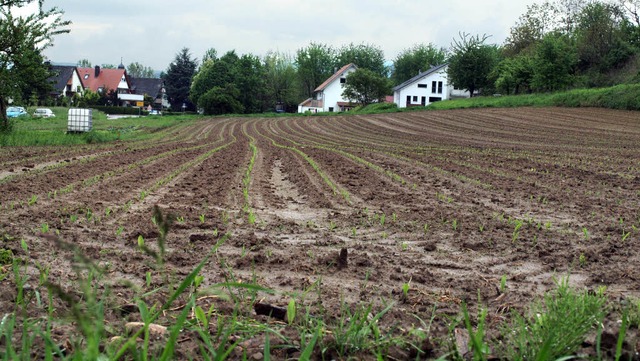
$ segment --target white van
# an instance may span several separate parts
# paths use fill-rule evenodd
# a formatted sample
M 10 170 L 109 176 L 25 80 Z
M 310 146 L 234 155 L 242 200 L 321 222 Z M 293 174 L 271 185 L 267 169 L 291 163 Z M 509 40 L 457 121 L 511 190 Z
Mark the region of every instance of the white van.
M 34 117 L 41 117 L 46 118 L 55 117 L 55 115 L 52 111 L 51 109 L 45 108 L 38 108 L 34 111 L 33 116 Z

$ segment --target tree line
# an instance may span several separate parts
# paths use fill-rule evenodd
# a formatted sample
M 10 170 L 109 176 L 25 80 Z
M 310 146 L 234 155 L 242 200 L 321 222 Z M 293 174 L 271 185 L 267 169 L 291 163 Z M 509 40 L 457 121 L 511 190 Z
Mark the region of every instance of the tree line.
M 458 33 L 448 48 L 431 44 L 417 44 L 400 52 L 392 61 L 386 61 L 382 48 L 372 44 L 350 44 L 338 47 L 312 42 L 293 53 L 271 52 L 263 56 L 239 54 L 232 50 L 220 55 L 211 47 L 199 60 L 186 48 L 179 51 L 162 75 L 173 110 L 191 110 L 202 109 L 208 114 L 265 112 L 276 108 L 294 111 L 299 103 L 312 95 L 315 88 L 345 64 L 354 63 L 359 69 L 348 77 L 344 95 L 358 103 L 374 102 L 391 93 L 391 88 L 436 65 L 447 63 L 450 82 L 458 88 L 469 90 L 473 94 L 515 94 L 554 91 L 579 87 L 593 87 L 640 81 L 638 70 L 640 66 L 640 0 L 547 0 L 529 5 L 511 28 L 509 36 L 503 44 L 491 44 L 491 35 Z M 42 52 L 51 42 L 52 37 L 68 31 L 60 9 L 44 10 L 26 19 L 12 16 L 10 7 L 21 6 L 36 0 L 1 0 L 0 5 L 0 48 L 8 50 L 0 51 L 0 109 L 5 109 L 8 98 L 24 101 L 39 101 L 48 95 L 49 86 L 45 80 L 51 75 L 42 65 L 44 59 Z M 132 63 L 127 68 L 129 75 L 145 77 L 150 76 L 153 70 L 138 63 Z M 83 60 L 82 65 L 91 64 Z

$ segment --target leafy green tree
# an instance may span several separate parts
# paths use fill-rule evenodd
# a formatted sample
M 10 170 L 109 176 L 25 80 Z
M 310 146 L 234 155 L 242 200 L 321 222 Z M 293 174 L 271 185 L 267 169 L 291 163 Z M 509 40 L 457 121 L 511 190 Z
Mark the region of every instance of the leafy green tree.
M 234 50 L 228 52 L 218 59 L 209 58 L 203 63 L 198 71 L 193 77 L 193 81 L 191 85 L 190 96 L 191 101 L 195 104 L 199 104 L 199 98 L 213 88 L 216 87 L 223 89 L 234 81 L 235 77 L 235 73 L 239 59 Z
M 527 11 L 521 15 L 515 25 L 511 28 L 510 33 L 505 42 L 504 49 L 505 55 L 509 57 L 518 55 L 524 52 L 530 54 L 532 53 L 536 45 L 541 41 L 545 34 L 556 29 L 559 25 L 558 15 L 559 11 L 555 4 L 546 1 L 541 4 L 534 4 L 527 6 Z
M 203 64 L 209 60 L 213 60 L 213 61 L 217 60 L 217 50 L 213 48 L 208 48 L 210 49 L 206 50 L 202 58 L 202 64 Z
M 324 44 L 311 43 L 308 47 L 299 49 L 296 54 L 295 63 L 297 67 L 299 80 L 302 87 L 303 96 L 307 97 L 311 97 L 314 91 L 318 86 L 335 72 L 335 62 L 336 56 L 333 48 Z
M 393 62 L 393 72 L 392 77 L 394 84 L 398 85 L 418 74 L 421 71 L 425 71 L 434 66 L 446 63 L 447 53 L 446 49 L 437 47 L 433 44 L 429 44 L 419 44 L 404 50 L 399 54 Z
M 387 95 L 391 93 L 391 85 L 389 80 L 385 77 L 380 75 L 373 71 L 368 69 L 358 68 L 356 71 L 352 72 L 347 75 L 344 89 L 342 95 L 352 102 L 363 105 L 367 105 L 373 103 L 382 101 L 385 97 Z
M 529 92 L 531 89 L 531 83 L 534 71 L 533 64 L 533 56 L 522 54 L 514 57 L 508 57 L 500 61 L 494 70 L 496 74 L 495 88 L 499 91 L 506 94 L 519 94 L 522 92 Z
M 227 84 L 224 88 L 216 86 L 209 90 L 199 98 L 198 105 L 200 107 L 204 110 L 205 114 L 213 115 L 224 114 L 236 114 L 245 112 L 242 104 L 237 100 L 240 95 L 240 91 L 232 84 Z
M 622 29 L 622 24 L 625 20 L 623 10 L 618 6 L 613 4 L 598 2 L 593 2 L 585 6 L 577 17 L 577 23 L 575 33 L 576 45 L 579 61 L 579 67 L 584 70 L 591 68 L 596 68 L 601 71 L 605 71 L 620 64 L 628 59 L 633 53 L 633 51 L 628 43 L 624 41 L 624 35 Z
M 0 4 L 0 128 L 9 130 L 9 123 L 6 114 L 7 103 L 9 98 L 19 99 L 30 89 L 46 87 L 47 79 L 50 75 L 47 64 L 43 63 L 42 51 L 52 45 L 53 36 L 69 32 L 67 26 L 71 23 L 62 19 L 63 11 L 57 8 L 43 9 L 43 1 L 39 1 L 39 11 L 35 14 L 24 17 L 14 15 L 11 8 L 25 6 L 33 1 L 24 0 L 3 0 Z
M 296 74 L 296 69 L 292 57 L 287 54 L 276 52 L 269 52 L 263 60 L 265 71 L 265 84 L 267 95 L 267 103 L 275 108 L 276 104 L 280 104 L 286 109 L 290 109 L 299 103 L 300 99 L 298 81 Z
M 257 56 L 249 54 L 245 54 L 240 57 L 237 63 L 235 71 L 235 78 L 233 83 L 239 91 L 239 95 L 238 99 L 243 106 L 245 113 L 260 113 L 265 110 L 266 92 L 265 77 L 266 75 L 261 61 Z
M 150 67 L 145 66 L 138 62 L 134 62 L 128 65 L 126 69 L 128 75 L 134 78 L 154 78 L 154 70 Z
M 197 60 L 192 58 L 188 48 L 185 47 L 177 54 L 174 60 L 169 66 L 164 77 L 167 94 L 171 106 L 174 111 L 178 111 L 182 109 L 183 103 L 187 110 L 195 110 L 195 106 L 189 99 L 189 91 L 191 86 L 191 82 L 197 66 Z
M 380 76 L 384 77 L 388 77 L 388 70 L 385 64 L 385 59 L 383 50 L 375 45 L 367 44 L 355 44 L 351 43 L 340 48 L 337 53 L 334 68 L 340 68 L 348 64 L 352 63 L 361 69 L 368 69 Z
M 575 49 L 567 35 L 558 32 L 554 32 L 546 35 L 536 49 L 533 61 L 534 69 L 534 73 L 532 79 L 532 87 L 539 91 L 554 91 L 568 88 L 574 80 L 575 69 L 578 59 Z
M 466 33 L 460 33 L 460 40 L 454 40 L 452 44 L 452 54 L 449 59 L 449 63 L 447 72 L 450 82 L 458 88 L 468 90 L 473 97 L 476 90 L 481 90 L 484 88 L 493 86 L 490 76 L 494 68 L 498 61 L 498 50 L 496 46 L 490 45 L 486 45 L 485 42 L 488 37 L 486 34 L 482 38 L 478 35 L 472 36 Z

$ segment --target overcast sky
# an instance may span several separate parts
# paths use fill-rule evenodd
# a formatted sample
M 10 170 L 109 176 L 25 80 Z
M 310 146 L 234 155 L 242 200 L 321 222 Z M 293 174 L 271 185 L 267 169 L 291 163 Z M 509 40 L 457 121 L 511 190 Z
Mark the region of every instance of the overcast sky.
M 297 50 L 312 42 L 322 43 L 337 47 L 350 43 L 367 43 L 377 45 L 384 51 L 386 59 L 392 61 L 402 50 L 419 43 L 431 43 L 448 48 L 452 40 L 460 32 L 491 35 L 490 43 L 502 44 L 517 19 L 534 0 L 485 0 L 481 1 L 461 0 L 319 0 L 315 1 L 295 0 L 235 0 L 231 1 L 211 0 L 112 0 L 108 1 L 78 0 L 45 0 L 45 7 L 57 6 L 65 11 L 65 19 L 72 21 L 71 34 L 56 36 L 53 48 L 47 49 L 45 53 L 51 61 L 73 63 L 85 58 L 96 64 L 119 64 L 122 56 L 124 65 L 139 62 L 156 70 L 165 70 L 181 48 L 188 47 L 194 57 L 200 59 L 207 49 L 215 48 L 220 56 L 233 48 L 239 54 L 250 53 L 261 56 L 272 50 L 294 54 Z

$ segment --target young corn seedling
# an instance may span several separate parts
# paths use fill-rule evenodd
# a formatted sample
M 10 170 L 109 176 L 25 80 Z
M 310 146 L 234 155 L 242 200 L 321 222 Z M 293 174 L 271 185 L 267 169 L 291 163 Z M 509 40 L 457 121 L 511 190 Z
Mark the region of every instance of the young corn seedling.
M 582 229 L 583 235 L 585 240 L 589 240 L 589 233 L 586 227 L 583 227 Z
M 200 214 L 199 217 L 200 222 L 203 224 L 205 223 L 205 214 Z
M 513 233 L 512 234 L 512 242 L 516 242 L 519 236 L 519 232 L 521 227 L 522 227 L 523 223 L 521 220 L 516 220 L 516 222 Z
M 37 203 L 38 199 L 38 196 L 36 195 L 32 195 L 28 202 L 28 205 L 31 206 Z

